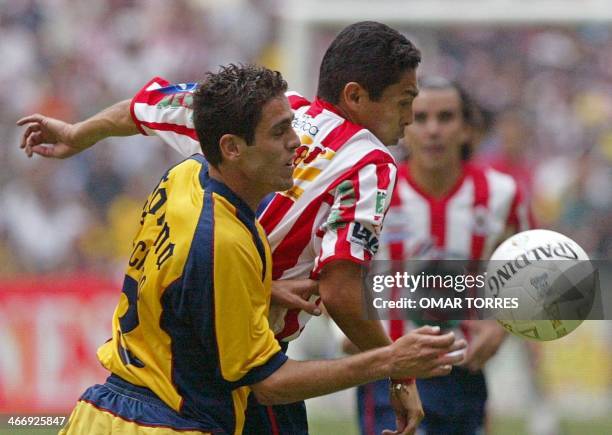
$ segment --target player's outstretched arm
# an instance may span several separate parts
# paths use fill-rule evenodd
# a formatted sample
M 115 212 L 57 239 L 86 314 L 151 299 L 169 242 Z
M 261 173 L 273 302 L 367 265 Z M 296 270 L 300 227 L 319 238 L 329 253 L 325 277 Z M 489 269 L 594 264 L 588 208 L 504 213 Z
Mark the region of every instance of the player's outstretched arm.
M 22 126 L 27 125 L 22 137 L 20 146 L 29 158 L 36 154 L 46 157 L 57 158 L 67 158 L 84 150 L 105 138 L 115 136 L 128 136 L 138 134 L 139 131 L 131 116 L 130 109 L 130 100 L 124 100 L 113 105 L 84 121 L 73 124 L 39 114 L 32 114 L 17 121 L 17 125 Z
M 387 377 L 399 378 L 410 377 L 425 378 L 449 374 L 452 365 L 461 361 L 462 355 L 448 355 L 453 351 L 465 348 L 466 344 L 465 340 L 456 340 L 452 332 L 440 336 L 440 328 L 425 326 L 409 333 L 388 346 L 340 359 L 320 361 L 299 361 L 289 360 L 271 375 L 262 381 L 250 386 L 260 403 L 267 405 L 289 403 L 326 394 Z

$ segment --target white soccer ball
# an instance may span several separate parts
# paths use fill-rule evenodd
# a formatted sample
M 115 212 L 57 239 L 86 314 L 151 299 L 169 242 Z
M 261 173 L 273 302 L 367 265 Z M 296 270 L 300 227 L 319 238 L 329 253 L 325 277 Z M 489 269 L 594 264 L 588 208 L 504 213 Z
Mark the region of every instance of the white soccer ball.
M 520 337 L 541 341 L 556 340 L 568 334 L 577 328 L 589 314 L 591 310 L 597 286 L 597 275 L 586 253 L 576 242 L 557 232 L 538 229 L 519 233 L 506 240 L 495 250 L 488 264 L 486 279 L 485 297 L 510 299 L 504 307 L 516 307 L 496 310 L 493 315 L 506 330 Z

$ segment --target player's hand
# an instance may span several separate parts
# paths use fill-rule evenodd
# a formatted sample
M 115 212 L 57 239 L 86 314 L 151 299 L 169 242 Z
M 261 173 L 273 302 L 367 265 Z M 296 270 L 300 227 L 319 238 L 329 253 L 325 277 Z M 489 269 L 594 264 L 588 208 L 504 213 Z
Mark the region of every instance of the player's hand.
M 402 435 L 406 434 L 411 435 L 415 433 L 418 426 L 425 415 L 415 382 L 410 385 L 405 385 L 399 390 L 392 388 L 390 391 L 390 402 L 396 416 L 396 431 L 386 430 L 383 431 L 382 435 Z
M 425 326 L 410 332 L 400 338 L 391 345 L 392 353 L 390 364 L 390 377 L 395 378 L 402 378 L 406 377 L 423 378 L 446 375 L 450 373 L 453 365 L 461 363 L 464 357 L 463 352 L 455 352 L 466 348 L 467 344 L 464 339 L 456 340 L 454 333 L 450 332 L 440 335 L 440 327 Z
M 286 280 L 278 280 L 272 282 L 271 297 L 271 304 L 278 305 L 288 309 L 298 309 L 303 310 L 312 315 L 318 316 L 321 314 L 321 310 L 316 303 L 309 300 L 312 295 L 318 295 L 318 282 L 310 279 L 288 279 Z
M 81 151 L 84 148 L 72 143 L 70 137 L 72 125 L 60 120 L 38 114 L 34 114 L 25 117 L 17 121 L 17 125 L 22 126 L 27 125 L 21 139 L 20 148 L 24 149 L 27 156 L 31 158 L 34 153 L 45 157 L 58 158 L 67 158 Z
M 488 360 L 495 355 L 507 335 L 504 329 L 494 320 L 472 320 L 464 322 L 470 331 L 470 335 L 473 337 L 467 350 L 464 365 L 469 371 L 476 372 L 482 369 Z

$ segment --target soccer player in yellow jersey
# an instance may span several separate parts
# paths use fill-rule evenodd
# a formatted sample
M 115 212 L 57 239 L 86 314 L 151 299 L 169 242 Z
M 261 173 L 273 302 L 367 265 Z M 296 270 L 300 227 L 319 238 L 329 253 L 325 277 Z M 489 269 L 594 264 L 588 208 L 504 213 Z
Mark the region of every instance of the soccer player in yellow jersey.
M 271 253 L 263 230 L 256 219 L 254 210 L 266 194 L 292 187 L 292 158 L 299 141 L 291 126 L 293 116 L 285 94 L 286 84 L 279 73 L 258 67 L 229 65 L 215 74 L 209 73 L 194 94 L 194 123 L 204 156 L 195 155 L 169 170 L 149 197 L 141 214 L 141 227 L 135 239 L 120 299 L 113 318 L 112 338 L 98 349 L 98 358 L 111 373 L 105 384 L 90 387 L 80 398 L 62 434 L 155 434 L 192 433 L 241 434 L 248 394 L 252 391 L 261 404 L 290 403 L 385 377 L 426 377 L 446 374 L 462 357 L 448 354 L 465 346 L 464 340 L 455 340 L 453 334 L 439 335 L 437 328 L 425 327 L 385 347 L 339 360 L 296 362 L 285 357 L 267 321 L 271 289 Z M 101 127 L 128 134 L 131 127 L 117 118 L 110 122 L 106 111 L 80 124 L 72 140 L 91 140 Z M 39 141 L 64 142 L 67 129 L 49 129 L 48 124 L 40 129 Z

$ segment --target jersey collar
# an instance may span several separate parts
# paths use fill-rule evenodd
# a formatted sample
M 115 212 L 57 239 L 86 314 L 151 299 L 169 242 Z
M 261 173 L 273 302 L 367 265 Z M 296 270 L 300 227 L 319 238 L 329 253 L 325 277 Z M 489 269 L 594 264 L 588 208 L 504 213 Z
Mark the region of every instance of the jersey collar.
M 206 191 L 214 192 L 225 198 L 241 213 L 249 220 L 255 220 L 255 212 L 237 195 L 226 185 L 220 181 L 210 177 L 208 169 L 208 164 L 203 156 L 199 155 L 195 155 L 191 157 L 202 163 L 202 167 L 199 176 L 201 186 Z

